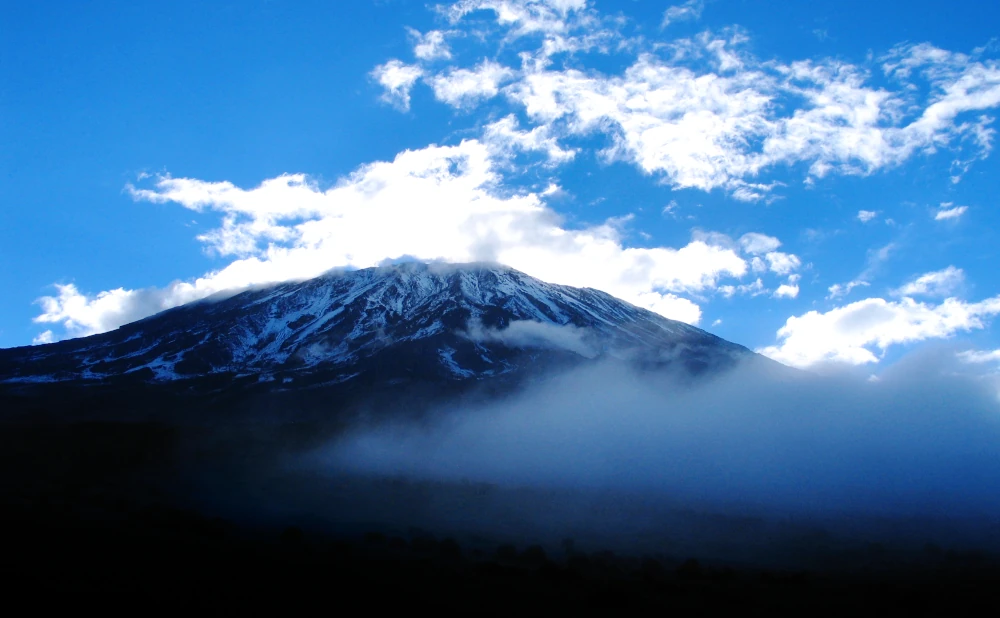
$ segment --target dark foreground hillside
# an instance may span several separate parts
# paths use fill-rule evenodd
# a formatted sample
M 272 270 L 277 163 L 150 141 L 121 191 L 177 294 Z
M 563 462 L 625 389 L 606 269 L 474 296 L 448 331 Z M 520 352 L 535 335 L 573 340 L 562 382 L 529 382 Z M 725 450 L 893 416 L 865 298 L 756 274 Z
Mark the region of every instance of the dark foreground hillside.
M 206 474 L 212 469 L 236 485 L 253 483 L 246 459 L 258 463 L 276 454 L 249 430 L 226 441 L 192 438 L 185 430 L 152 424 L 89 423 L 72 425 L 3 426 L 0 437 L 3 524 L 0 530 L 5 596 L 9 604 L 23 598 L 36 610 L 60 607 L 144 611 L 163 609 L 271 610 L 318 610 L 335 613 L 390 609 L 414 612 L 428 607 L 441 613 L 496 615 L 552 613 L 586 615 L 614 612 L 701 612 L 766 611 L 771 615 L 824 611 L 864 613 L 922 610 L 944 614 L 975 610 L 989 614 L 1000 607 L 1000 569 L 991 555 L 928 545 L 913 551 L 870 543 L 838 545 L 818 532 L 799 537 L 798 551 L 826 556 L 812 568 L 762 566 L 698 554 L 698 545 L 649 546 L 627 551 L 592 546 L 578 540 L 496 537 L 405 526 L 408 505 L 400 503 L 394 525 L 357 519 L 352 527 L 323 526 L 321 512 L 310 521 L 275 504 L 223 508 L 186 474 L 193 462 Z M 301 428 L 282 433 L 283 446 L 309 442 Z M 428 490 L 396 487 L 397 497 Z M 328 515 L 345 521 L 343 512 Z
M 676 564 L 649 558 L 619 557 L 609 553 L 572 553 L 551 560 L 540 547 L 499 546 L 495 551 L 468 550 L 452 540 L 419 535 L 387 538 L 377 532 L 355 540 L 315 537 L 297 528 L 246 531 L 222 521 L 163 507 L 121 513 L 118 523 L 81 521 L 39 506 L 27 520 L 9 522 L 4 528 L 4 579 L 8 602 L 22 596 L 37 610 L 53 608 L 92 608 L 142 611 L 166 609 L 219 610 L 319 610 L 332 612 L 385 610 L 412 611 L 431 609 L 438 612 L 481 615 L 604 614 L 610 611 L 695 611 L 714 613 L 754 610 L 776 615 L 832 611 L 860 613 L 920 610 L 943 614 L 976 610 L 989 615 L 997 610 L 997 569 L 978 568 L 945 559 L 935 568 L 907 575 L 836 576 L 803 572 L 772 572 L 704 567 L 693 561 Z

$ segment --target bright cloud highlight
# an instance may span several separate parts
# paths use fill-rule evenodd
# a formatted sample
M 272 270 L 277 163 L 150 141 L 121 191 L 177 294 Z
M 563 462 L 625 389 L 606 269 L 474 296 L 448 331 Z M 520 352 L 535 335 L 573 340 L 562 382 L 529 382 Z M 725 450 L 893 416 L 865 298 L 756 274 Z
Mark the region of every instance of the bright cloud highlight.
M 253 285 L 314 277 L 333 267 L 363 268 L 402 256 L 451 262 L 498 261 L 550 282 L 600 289 L 661 314 L 690 323 L 698 323 L 702 310 L 689 296 L 716 289 L 724 278 L 740 278 L 749 271 L 733 240 L 719 234 L 698 235 L 683 247 L 627 247 L 622 238 L 619 220 L 580 229 L 565 228 L 540 193 L 497 191 L 502 179 L 493 154 L 495 147 L 477 140 L 466 140 L 455 146 L 435 146 L 400 153 L 394 160 L 369 164 L 325 190 L 303 175 L 283 175 L 246 190 L 229 183 L 163 176 L 149 188 L 127 187 L 136 201 L 174 203 L 198 212 L 213 211 L 221 214 L 222 225 L 199 238 L 214 254 L 236 258 L 230 265 L 190 282 L 176 282 L 167 287 L 138 290 L 118 289 L 87 297 L 71 285 L 58 287 L 59 295 L 43 298 L 39 323 L 61 324 L 71 336 L 103 332 L 155 312 L 225 290 L 241 290 Z M 798 264 L 796 256 L 770 251 L 764 254 L 776 273 Z M 759 234 L 743 238 L 755 251 L 778 247 L 780 240 Z M 745 288 L 750 294 L 766 291 L 760 278 Z
M 759 352 L 781 362 L 798 367 L 806 367 L 826 362 L 838 362 L 853 365 L 876 363 L 880 360 L 875 351 L 881 352 L 892 345 L 948 337 L 958 332 L 984 328 L 986 319 L 1000 313 L 1000 295 L 975 303 L 967 303 L 951 297 L 937 305 L 919 302 L 907 297 L 895 302 L 877 298 L 869 298 L 823 313 L 811 311 L 801 316 L 789 318 L 784 326 L 777 332 L 779 344 L 760 349 Z

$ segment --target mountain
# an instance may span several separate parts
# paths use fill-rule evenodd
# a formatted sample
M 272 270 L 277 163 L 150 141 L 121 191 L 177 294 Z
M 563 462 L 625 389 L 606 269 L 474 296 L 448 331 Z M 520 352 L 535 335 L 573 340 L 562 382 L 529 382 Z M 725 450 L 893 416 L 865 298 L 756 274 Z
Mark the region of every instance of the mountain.
M 102 334 L 44 345 L 0 350 L 0 388 L 7 397 L 22 398 L 43 393 L 62 392 L 62 398 L 98 392 L 162 392 L 272 398 L 284 392 L 323 391 L 337 401 L 376 391 L 419 385 L 438 390 L 485 383 L 512 384 L 551 368 L 612 358 L 644 368 L 681 367 L 691 375 L 731 367 L 737 360 L 757 356 L 748 350 L 687 324 L 670 320 L 599 291 L 546 283 L 510 268 L 492 264 L 449 265 L 406 263 L 352 271 L 333 271 L 312 280 L 280 284 L 181 306 Z

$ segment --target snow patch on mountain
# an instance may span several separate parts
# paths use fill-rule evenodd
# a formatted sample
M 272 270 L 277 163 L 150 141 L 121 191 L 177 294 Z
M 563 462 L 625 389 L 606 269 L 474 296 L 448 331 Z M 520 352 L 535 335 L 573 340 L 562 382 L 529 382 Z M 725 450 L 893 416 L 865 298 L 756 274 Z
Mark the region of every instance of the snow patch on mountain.
M 467 369 L 462 368 L 454 358 L 456 352 L 453 348 L 447 347 L 438 351 L 441 362 L 454 376 L 461 377 L 472 377 L 475 373 Z

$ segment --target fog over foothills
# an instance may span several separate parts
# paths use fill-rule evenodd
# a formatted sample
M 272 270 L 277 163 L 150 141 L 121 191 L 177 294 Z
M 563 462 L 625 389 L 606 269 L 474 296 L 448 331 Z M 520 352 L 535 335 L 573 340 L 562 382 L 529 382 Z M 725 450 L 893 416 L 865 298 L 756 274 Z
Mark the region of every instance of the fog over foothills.
M 906 357 L 876 381 L 854 372 L 784 374 L 749 362 L 731 372 L 691 384 L 660 374 L 641 374 L 612 362 L 565 373 L 538 383 L 507 400 L 476 407 L 454 406 L 422 421 L 388 422 L 358 430 L 304 457 L 298 464 L 329 474 L 352 472 L 427 481 L 484 482 L 507 488 L 563 489 L 632 494 L 654 503 L 694 506 L 713 512 L 767 516 L 845 519 L 852 517 L 920 517 L 995 521 L 1000 499 L 995 489 L 1000 481 L 1000 405 L 996 376 L 973 370 L 937 348 Z

